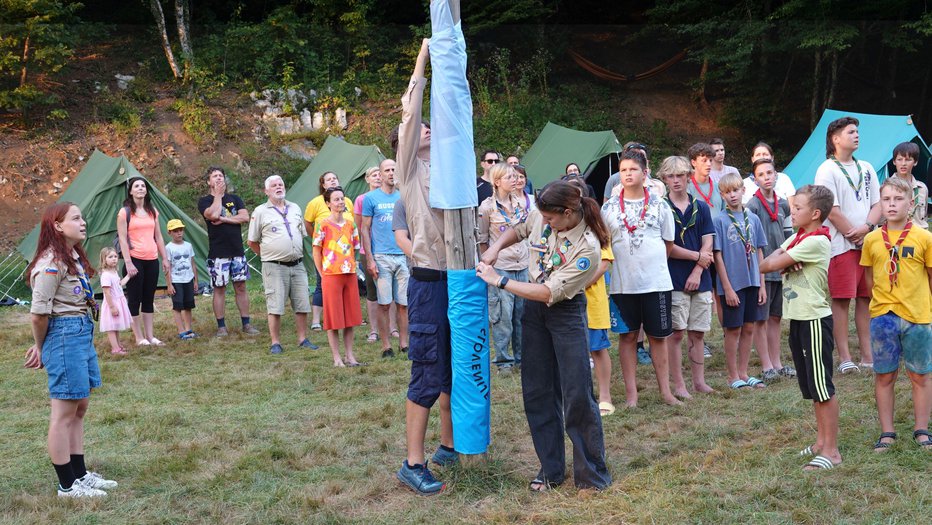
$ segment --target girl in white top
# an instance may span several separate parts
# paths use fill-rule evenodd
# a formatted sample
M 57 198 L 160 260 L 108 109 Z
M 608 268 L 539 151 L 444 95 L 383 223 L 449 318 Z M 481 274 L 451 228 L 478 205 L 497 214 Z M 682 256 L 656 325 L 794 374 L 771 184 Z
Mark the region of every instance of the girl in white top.
M 796 190 L 792 181 L 786 173 L 778 172 L 776 181 L 773 190 L 779 197 L 787 200 L 791 208 Z M 768 158 L 775 162 L 772 148 L 766 142 L 758 142 L 752 149 L 751 163 L 763 158 Z M 745 206 L 754 195 L 758 189 L 752 173 L 750 176 L 744 178 L 743 182 L 745 189 L 744 196 L 742 201 Z

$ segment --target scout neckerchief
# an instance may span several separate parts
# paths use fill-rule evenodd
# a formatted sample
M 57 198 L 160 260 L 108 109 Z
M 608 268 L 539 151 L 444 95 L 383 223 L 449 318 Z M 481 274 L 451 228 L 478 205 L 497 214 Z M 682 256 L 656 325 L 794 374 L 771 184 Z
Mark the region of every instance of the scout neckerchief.
M 285 208 L 284 212 L 278 210 L 277 206 L 270 202 L 271 206 L 282 218 L 287 232 L 289 236 L 289 238 L 293 239 L 293 235 L 291 230 L 290 223 L 287 217 L 289 206 L 287 202 L 285 204 Z
M 687 230 L 696 224 L 698 212 L 698 205 L 694 197 L 687 193 L 688 204 L 686 210 L 692 205 L 692 212 L 688 223 L 684 225 L 678 208 L 674 204 L 669 195 L 666 198 L 667 202 L 674 211 L 674 215 L 675 223 L 681 228 L 680 233 L 680 238 L 681 244 L 685 244 L 684 237 Z
M 818 228 L 811 232 L 805 232 L 804 228 L 799 228 L 797 232 L 796 236 L 790 243 L 787 248 L 787 251 L 793 248 L 798 245 L 806 238 L 815 235 L 823 235 L 830 239 L 830 233 L 828 228 L 823 226 L 823 227 Z
M 852 155 L 852 159 L 856 165 L 858 173 L 858 177 L 859 179 L 856 187 L 845 168 L 833 154 L 830 158 L 832 159 L 845 176 L 849 185 L 855 194 L 857 201 L 861 201 L 862 199 L 860 192 L 864 181 L 864 175 L 862 171 L 862 168 L 858 161 Z
M 899 249 L 907 236 L 912 226 L 912 222 L 908 220 L 895 245 L 891 245 L 888 233 L 888 227 L 886 223 L 881 227 L 882 236 L 885 248 L 889 253 L 889 259 L 885 265 L 885 269 L 888 274 L 892 291 L 895 284 L 897 284 L 899 271 L 900 267 L 899 262 Z
M 732 224 L 733 224 L 738 237 L 744 244 L 748 266 L 750 269 L 751 263 L 751 255 L 752 251 L 750 223 L 748 215 L 745 211 L 744 216 L 744 231 L 743 235 L 733 213 L 730 209 L 726 209 L 727 214 Z
M 707 196 L 702 191 L 694 176 L 693 178 L 692 176 L 691 181 L 696 190 L 706 203 L 712 208 L 712 200 L 714 188 L 713 183 L 710 176 L 708 181 L 709 187 L 709 192 Z
M 644 197 L 643 206 L 637 222 L 633 225 L 629 224 L 625 211 L 624 194 L 624 188 L 622 188 L 619 198 L 620 206 L 620 215 L 625 227 L 630 234 L 633 234 L 638 227 L 643 228 L 645 224 L 644 220 L 648 206 L 649 198 L 649 191 L 644 187 Z
M 562 245 L 556 246 L 554 252 L 548 258 L 549 245 L 548 241 L 553 232 L 552 227 L 548 224 L 543 228 L 538 245 L 531 244 L 530 248 L 538 252 L 538 267 L 541 273 L 540 281 L 546 280 L 555 267 L 559 266 L 566 262 L 566 255 L 572 244 L 566 238 Z
M 96 322 L 99 318 L 99 306 L 94 297 L 94 293 L 84 269 L 80 262 L 77 262 L 77 267 L 79 272 L 77 276 L 81 285 L 81 290 L 74 289 L 76 294 L 83 292 L 85 303 L 90 313 Z
M 768 203 L 761 190 L 759 188 L 754 195 L 759 199 L 771 220 L 773 222 L 777 222 L 778 218 L 778 197 L 776 193 L 777 192 L 773 192 L 773 209 L 771 209 Z
M 499 229 L 500 232 L 506 232 L 506 226 L 512 226 L 512 220 L 516 223 L 521 223 L 525 221 L 527 217 L 527 206 L 522 211 L 520 204 L 516 206 L 512 217 L 510 217 L 506 209 L 499 201 L 496 196 L 494 199 L 497 209 L 505 221 L 505 225 L 501 225 Z M 529 207 L 529 200 L 526 195 L 527 203 Z

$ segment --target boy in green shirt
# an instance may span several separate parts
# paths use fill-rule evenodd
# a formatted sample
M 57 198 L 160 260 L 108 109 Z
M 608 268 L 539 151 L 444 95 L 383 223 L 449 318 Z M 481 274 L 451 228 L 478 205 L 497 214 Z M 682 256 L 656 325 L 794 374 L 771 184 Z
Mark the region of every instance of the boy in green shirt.
M 803 470 L 831 469 L 840 464 L 842 459 L 837 446 L 839 407 L 832 381 L 834 340 L 832 319 L 828 288 L 828 268 L 831 252 L 831 242 L 828 229 L 822 226 L 834 203 L 834 196 L 827 187 L 815 185 L 806 185 L 797 191 L 791 211 L 792 224 L 799 230 L 763 261 L 760 268 L 762 272 L 784 271 L 784 316 L 790 320 L 789 344 L 797 371 L 797 377 L 803 398 L 812 400 L 817 424 L 817 442 L 799 453 L 804 456 L 815 455 Z

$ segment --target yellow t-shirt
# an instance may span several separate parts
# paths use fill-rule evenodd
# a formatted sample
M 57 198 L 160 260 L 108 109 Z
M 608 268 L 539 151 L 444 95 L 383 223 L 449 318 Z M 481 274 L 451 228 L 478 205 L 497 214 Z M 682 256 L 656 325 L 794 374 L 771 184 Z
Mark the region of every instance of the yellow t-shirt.
M 914 324 L 927 324 L 932 322 L 932 294 L 930 290 L 928 269 L 932 267 L 932 233 L 914 225 L 899 249 L 899 271 L 896 284 L 891 287 L 888 271 L 890 257 L 879 229 L 868 234 L 865 238 L 861 255 L 860 265 L 872 268 L 873 282 L 872 296 L 870 304 L 870 317 L 878 317 L 891 311 L 902 319 Z M 901 230 L 888 230 L 888 237 L 891 245 L 895 245 L 901 234 Z
M 611 326 L 610 321 L 608 297 L 606 288 L 604 275 L 592 285 L 585 290 L 587 305 L 588 329 L 607 329 Z M 601 249 L 600 262 L 605 260 L 612 261 L 614 260 L 613 252 L 610 245 Z
M 318 195 L 309 202 L 305 210 L 304 215 L 304 220 L 315 225 L 330 216 L 331 212 L 329 208 L 324 201 L 323 195 Z M 356 222 L 353 216 L 353 204 L 348 197 L 345 200 L 346 208 L 344 212 L 345 219 L 352 223 Z

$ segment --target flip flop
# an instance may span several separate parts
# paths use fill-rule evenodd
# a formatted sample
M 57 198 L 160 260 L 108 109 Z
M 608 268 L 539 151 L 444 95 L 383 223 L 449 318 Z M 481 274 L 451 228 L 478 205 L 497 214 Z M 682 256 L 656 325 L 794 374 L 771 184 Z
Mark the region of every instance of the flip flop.
M 152 345 L 159 346 L 164 346 L 164 343 L 160 340 L 154 337 L 149 340 Z
M 312 323 L 311 330 L 314 331 L 321 331 L 322 329 L 322 325 L 319 323 L 314 323 L 313 325 Z
M 853 372 L 860 373 L 860 368 L 856 364 L 849 360 L 847 361 L 841 362 L 837 370 L 843 374 L 847 374 Z
M 373 343 L 378 341 L 379 337 L 377 333 L 375 332 L 371 332 L 368 334 L 367 341 L 369 343 Z
M 806 470 L 805 467 L 814 467 L 809 470 L 820 470 L 822 469 L 829 470 L 834 468 L 839 465 L 833 464 L 830 459 L 826 457 L 821 455 L 817 455 L 808 463 L 804 466 L 804 470 Z
M 400 332 L 396 329 L 394 330 L 392 330 L 390 334 L 392 338 L 399 338 L 400 336 Z
M 730 384 L 730 388 L 736 390 L 750 387 L 750 385 L 746 382 L 743 380 L 739 379 L 737 380 L 736 380 Z
M 758 389 L 762 388 L 766 388 L 767 385 L 762 381 L 754 377 L 750 377 L 746 382 L 747 386 Z
M 615 412 L 615 408 L 613 404 L 609 402 L 599 402 L 598 406 L 601 416 L 603 417 L 611 415 Z
M 813 445 L 809 445 L 811 446 L 808 446 L 804 449 L 798 452 L 798 456 L 799 456 L 803 457 L 816 455 L 816 453 Z
M 539 475 L 529 482 L 529 490 L 533 492 L 547 492 L 550 490 L 559 486 L 559 483 L 551 482 L 547 480 L 542 476 Z
M 151 344 L 148 340 L 144 339 L 137 341 L 136 344 L 138 346 L 150 346 Z

